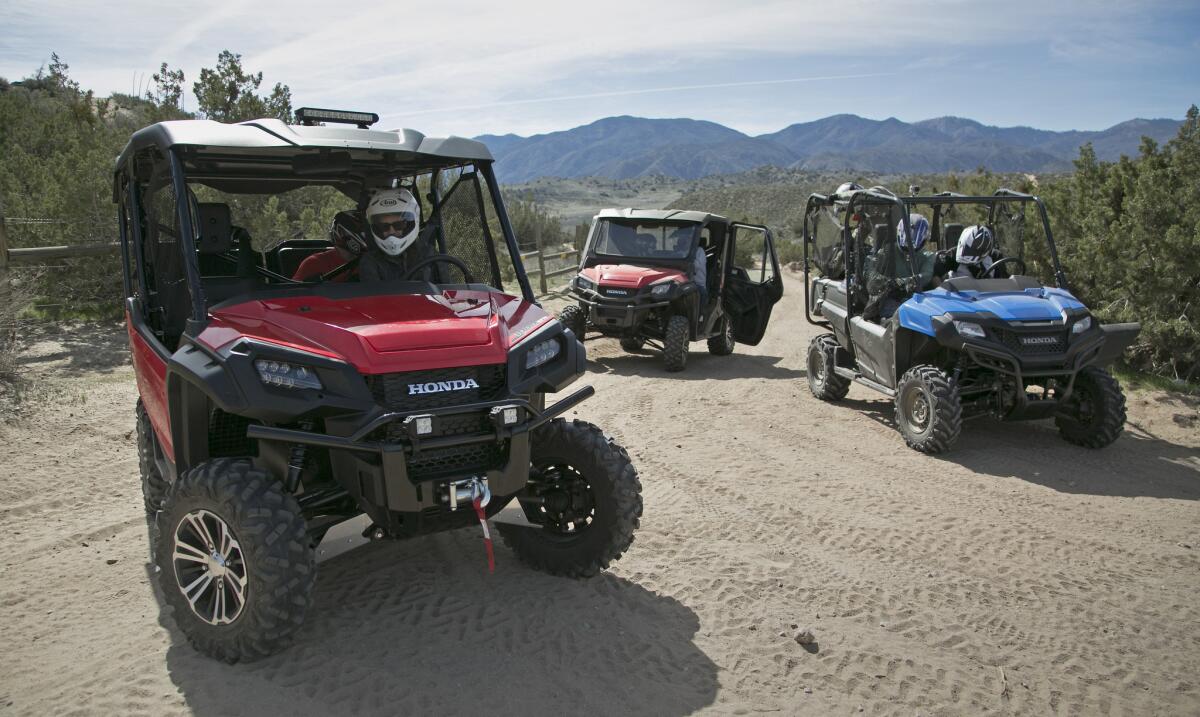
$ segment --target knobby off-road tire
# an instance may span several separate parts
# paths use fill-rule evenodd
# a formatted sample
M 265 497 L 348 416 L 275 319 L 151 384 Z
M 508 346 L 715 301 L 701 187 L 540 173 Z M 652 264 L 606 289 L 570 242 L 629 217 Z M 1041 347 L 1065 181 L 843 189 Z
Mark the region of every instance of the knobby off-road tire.
M 690 338 L 690 325 L 687 317 L 680 315 L 674 315 L 669 318 L 664 334 L 663 347 L 663 357 L 666 370 L 670 372 L 680 371 L 684 369 L 687 362 Z
M 156 439 L 153 428 L 142 401 L 138 399 L 136 406 L 136 433 L 140 475 L 144 505 L 147 515 L 154 516 L 161 508 L 171 485 L 162 474 L 155 459 Z
M 272 476 L 243 459 L 219 458 L 201 464 L 184 473 L 172 488 L 156 522 L 155 557 L 162 593 L 173 614 L 175 623 L 198 652 L 229 663 L 259 659 L 284 650 L 302 623 L 311 602 L 316 573 L 315 557 L 299 505 Z M 196 546 L 210 554 L 201 560 L 196 551 Z M 191 601 L 183 591 L 190 586 Z M 216 550 L 221 560 L 211 556 Z
M 1125 397 L 1118 381 L 1101 367 L 1089 366 L 1080 371 L 1075 380 L 1071 397 L 1068 401 L 1068 411 L 1055 416 L 1055 423 L 1063 439 L 1071 443 L 1090 448 L 1103 448 L 1114 442 L 1122 434 L 1126 418 Z
M 636 352 L 641 350 L 644 346 L 644 339 L 629 337 L 622 337 L 619 342 L 622 349 L 628 352 Z
M 897 426 L 909 447 L 927 454 L 935 454 L 948 451 L 958 439 L 961 431 L 962 414 L 960 397 L 956 384 L 942 371 L 930 365 L 919 365 L 906 372 L 898 384 L 895 399 L 895 407 Z
M 570 305 L 565 308 L 559 313 L 558 318 L 564 325 L 574 333 L 576 339 L 582 341 L 586 331 L 587 313 L 580 305 Z
M 580 578 L 594 576 L 620 557 L 631 545 L 642 514 L 641 483 L 626 451 L 610 439 L 595 425 L 577 420 L 555 419 L 532 435 L 531 456 L 533 489 L 548 499 L 542 504 L 529 507 L 545 523 L 535 528 L 501 523 L 496 526 L 505 543 L 521 561 L 536 569 L 555 575 Z M 567 495 L 575 518 L 573 530 L 566 530 L 559 522 L 564 514 L 562 499 Z
M 733 326 L 728 316 L 721 317 L 719 333 L 715 336 L 711 337 L 707 340 L 707 346 L 710 354 L 718 356 L 724 356 L 732 354 L 736 344 L 733 332 Z
M 813 338 L 809 346 L 807 364 L 807 378 L 810 390 L 816 398 L 827 401 L 838 401 L 846 396 L 851 383 L 850 379 L 839 375 L 835 372 L 836 360 L 836 352 L 840 347 L 834 334 L 824 334 Z

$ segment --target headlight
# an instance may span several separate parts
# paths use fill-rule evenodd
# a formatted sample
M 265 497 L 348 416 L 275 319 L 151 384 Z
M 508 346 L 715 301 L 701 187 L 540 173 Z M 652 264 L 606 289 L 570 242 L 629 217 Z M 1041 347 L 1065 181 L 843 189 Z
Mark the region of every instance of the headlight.
M 953 325 L 960 336 L 984 339 L 987 336 L 983 327 L 976 323 L 956 320 Z
M 1081 319 L 1075 322 L 1071 329 L 1071 334 L 1080 334 L 1090 329 L 1092 325 L 1092 320 L 1090 316 Z
M 581 276 L 576 276 L 576 286 L 581 289 L 588 290 L 594 290 L 595 284 L 591 281 L 585 277 Z
M 668 295 L 675 286 L 675 281 L 668 281 L 663 283 L 652 286 L 651 291 L 651 295 L 654 297 L 663 297 Z
M 560 350 L 560 344 L 556 337 L 542 342 L 530 349 L 527 355 L 525 365 L 526 370 L 533 369 L 546 363 L 559 354 Z
M 306 367 L 273 360 L 261 359 L 255 361 L 255 366 L 263 383 L 269 386 L 277 386 L 291 388 L 300 388 L 321 389 L 322 385 L 314 370 Z

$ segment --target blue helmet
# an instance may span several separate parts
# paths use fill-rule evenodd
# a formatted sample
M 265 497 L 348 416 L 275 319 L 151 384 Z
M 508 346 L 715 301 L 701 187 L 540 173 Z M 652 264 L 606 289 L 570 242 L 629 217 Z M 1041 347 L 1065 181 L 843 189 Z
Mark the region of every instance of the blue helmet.
M 930 231 L 930 226 L 928 221 L 922 214 L 912 213 L 909 217 L 909 225 L 913 235 L 911 245 L 914 251 L 921 249 L 929 237 Z M 903 220 L 897 224 L 897 242 L 899 247 L 906 248 L 910 245 L 906 234 Z

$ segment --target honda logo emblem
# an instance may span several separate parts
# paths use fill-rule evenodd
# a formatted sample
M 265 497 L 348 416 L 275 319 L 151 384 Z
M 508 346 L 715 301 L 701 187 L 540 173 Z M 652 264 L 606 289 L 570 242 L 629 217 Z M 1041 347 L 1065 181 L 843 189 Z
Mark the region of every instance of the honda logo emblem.
M 465 380 L 458 380 L 431 382 L 415 384 L 408 384 L 409 395 L 425 394 L 481 388 L 474 379 L 469 378 Z

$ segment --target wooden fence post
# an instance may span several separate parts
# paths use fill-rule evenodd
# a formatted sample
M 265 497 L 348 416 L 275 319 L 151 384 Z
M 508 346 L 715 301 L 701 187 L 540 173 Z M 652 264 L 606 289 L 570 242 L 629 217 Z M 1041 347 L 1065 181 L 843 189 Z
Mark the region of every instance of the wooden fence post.
M 7 353 L 13 349 L 17 338 L 16 319 L 19 308 L 12 305 L 13 300 L 8 269 L 9 265 L 9 249 L 4 208 L 0 201 L 0 320 L 11 320 L 13 324 L 6 326 L 0 324 L 0 353 Z
M 0 204 L 0 279 L 3 279 L 7 271 L 9 262 L 9 250 L 4 211 L 2 202 Z
M 540 295 L 547 295 L 548 289 L 541 227 L 540 223 L 535 223 L 534 232 L 539 272 L 539 277 Z

